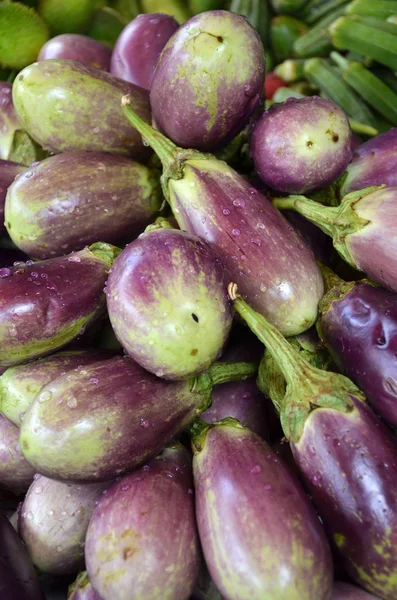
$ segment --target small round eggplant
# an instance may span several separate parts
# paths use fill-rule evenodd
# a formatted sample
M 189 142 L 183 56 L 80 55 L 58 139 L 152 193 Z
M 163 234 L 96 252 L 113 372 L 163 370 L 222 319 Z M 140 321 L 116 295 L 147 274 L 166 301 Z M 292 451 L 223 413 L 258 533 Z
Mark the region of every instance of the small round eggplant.
M 79 485 L 72 485 L 52 480 L 37 474 L 29 489 L 19 512 L 18 531 L 28 551 L 32 561 L 42 572 L 59 575 L 77 572 L 84 567 L 84 549 L 86 533 L 92 513 L 104 490 L 112 484 L 107 482 Z
M 0 159 L 0 234 L 4 234 L 6 230 L 4 226 L 4 207 L 7 191 L 10 186 L 14 181 L 17 176 L 22 174 L 26 170 L 25 166 L 14 162 Z M 1 104 L 1 98 L 0 101 Z
M 88 65 L 92 67 L 106 71 L 110 71 L 110 61 L 112 53 L 110 49 L 96 40 L 85 35 L 69 33 L 65 33 L 52 38 L 43 45 L 37 58 L 37 62 L 50 59 L 64 59 L 77 61 Z
M 263 46 L 257 33 L 242 16 L 222 10 L 204 12 L 190 19 L 180 27 L 164 48 L 156 67 L 150 92 L 151 107 L 156 124 L 167 136 L 180 146 L 202 150 L 212 150 L 226 145 L 244 128 L 258 106 L 262 96 L 265 72 L 265 59 Z
M 265 442 L 233 420 L 225 419 L 196 436 L 192 441 L 195 454 L 193 463 L 194 481 L 196 493 L 196 515 L 200 538 L 207 566 L 216 586 L 226 600 L 261 600 L 267 598 L 274 600 L 300 600 L 305 599 L 330 600 L 333 574 L 331 553 L 322 527 L 299 482 Z
M 353 155 L 352 144 L 352 134 L 347 116 L 337 105 L 330 101 L 319 97 L 306 97 L 300 99 L 292 98 L 283 103 L 274 105 L 260 117 L 254 128 L 250 145 L 250 149 L 257 173 L 268 187 L 279 192 L 294 193 L 305 193 L 324 188 L 330 184 L 344 172 Z
M 159 209 L 162 201 L 159 180 L 156 172 L 126 157 L 100 152 L 67 152 L 49 158 L 29 169 L 9 187 L 5 207 L 5 224 L 10 237 L 19 248 L 35 259 L 44 259 L 78 250 L 97 240 L 121 245 L 130 241 L 150 223 Z
M 12 96 L 12 84 L 0 80 L 0 129 L 1 133 L 0 142 L 0 160 L 8 160 L 13 141 L 15 131 L 19 130 L 21 126 L 15 111 Z
M 198 374 L 206 370 L 222 351 L 232 324 L 232 315 L 227 297 L 224 268 L 210 247 L 198 238 L 180 230 L 168 229 L 157 229 L 143 234 L 123 250 L 113 265 L 107 284 L 107 305 L 110 319 L 115 333 L 126 352 L 145 369 L 167 379 L 175 380 Z
M 102 600 L 99 596 L 95 591 L 92 586 L 89 580 L 87 572 L 83 570 L 77 577 L 74 583 L 69 586 L 67 600 Z
M 193 486 L 191 471 L 191 455 L 182 445 L 174 443 L 140 470 L 127 475 L 111 487 L 95 509 L 87 531 L 85 554 L 88 573 L 93 586 L 103 600 L 156 600 L 160 597 L 170 600 L 188 600 L 193 590 L 199 573 L 200 553 L 194 511 Z
M 27 461 L 21 452 L 19 444 L 19 429 L 2 415 L 0 415 L 0 488 L 8 489 L 16 493 L 26 492 L 33 480 L 35 471 Z
M 136 110 L 145 121 L 150 121 L 150 106 L 147 92 L 134 85 L 115 78 L 105 72 L 76 61 L 61 59 L 52 59 L 33 63 L 18 74 L 13 85 L 13 99 L 16 113 L 26 131 L 47 150 L 53 153 L 68 151 L 101 151 L 129 155 L 135 158 L 143 158 L 148 154 L 142 143 L 140 135 L 130 127 L 123 117 L 120 101 L 123 94 L 131 94 L 132 102 Z
M 112 53 L 110 71 L 112 75 L 139 86 L 144 89 L 150 90 L 154 72 L 158 59 L 166 43 L 179 27 L 177 21 L 170 15 L 159 13 L 151 13 L 149 14 L 140 14 L 125 27 L 118 38 Z
M 362 589 L 345 582 L 335 582 L 333 588 L 332 600 L 377 600 L 377 597 L 373 596 Z

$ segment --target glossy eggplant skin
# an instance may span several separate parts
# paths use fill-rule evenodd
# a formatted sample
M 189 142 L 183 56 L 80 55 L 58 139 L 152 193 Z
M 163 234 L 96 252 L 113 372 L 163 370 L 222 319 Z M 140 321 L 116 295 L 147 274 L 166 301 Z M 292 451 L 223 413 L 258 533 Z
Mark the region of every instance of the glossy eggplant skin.
M 6 232 L 4 224 L 4 207 L 7 191 L 10 186 L 14 181 L 17 176 L 23 173 L 26 169 L 25 165 L 21 165 L 12 161 L 4 160 L 0 159 L 0 234 L 4 234 Z
M 160 207 L 162 199 L 158 174 L 144 165 L 125 157 L 103 152 L 66 152 L 48 158 L 27 170 L 8 189 L 5 208 L 6 227 L 11 238 L 20 249 L 35 259 L 44 259 L 62 255 L 78 250 L 98 240 L 121 245 L 134 239 L 152 220 Z
M 330 599 L 332 587 L 332 564 L 331 555 L 324 533 L 315 513 L 298 481 L 266 443 L 250 431 L 238 425 L 236 421 L 231 424 L 226 420 L 211 427 L 206 434 L 193 439 L 195 454 L 193 462 L 194 481 L 196 493 L 196 514 L 200 538 L 207 566 L 214 582 L 225 600 L 295 600 Z
M 296 462 L 302 474 L 307 488 L 330 536 L 342 557 L 344 566 L 351 578 L 368 591 L 380 596 L 384 600 L 394 600 L 397 596 L 397 583 L 395 575 L 397 567 L 397 442 L 394 434 L 376 416 L 367 404 L 353 395 L 349 394 L 352 410 L 346 413 L 333 409 L 317 408 L 311 412 L 304 425 L 303 433 L 297 442 L 291 441 L 291 447 Z
M 87 482 L 104 481 L 129 471 L 161 450 L 181 430 L 209 405 L 211 388 L 194 389 L 196 380 L 192 379 L 179 382 L 168 382 L 149 373 L 128 357 L 117 357 L 90 365 L 60 377 L 45 386 L 27 411 L 21 424 L 20 443 L 21 449 L 28 461 L 41 473 L 53 479 L 75 482 Z
M 244 128 L 260 103 L 265 75 L 265 61 L 264 50 L 258 34 L 242 16 L 224 10 L 216 10 L 202 13 L 190 19 L 180 27 L 164 48 L 157 64 L 151 87 L 150 97 L 154 120 L 159 128 L 179 146 L 207 151 L 224 146 Z
M 19 429 L 2 415 L 0 415 L 0 488 L 11 490 L 15 493 L 23 493 L 27 491 L 32 482 L 35 471 L 26 460 L 20 450 L 19 443 Z
M 61 59 L 74 60 L 105 71 L 110 71 L 111 50 L 93 38 L 81 34 L 65 33 L 53 37 L 43 45 L 38 56 L 37 61 L 52 59 Z
M 134 85 L 115 78 L 105 72 L 76 61 L 61 59 L 50 59 L 44 61 L 36 62 L 22 70 L 14 81 L 12 94 L 16 113 L 23 127 L 39 144 L 52 153 L 68 151 L 101 151 L 129 155 L 135 159 L 145 158 L 148 154 L 138 133 L 128 125 L 121 111 L 121 99 L 124 94 L 130 94 L 135 109 L 146 122 L 150 122 L 150 106 L 147 92 Z M 54 95 L 58 99 L 54 103 Z
M 364 281 L 347 284 L 343 283 L 332 288 L 320 303 L 320 313 L 317 327 L 320 335 L 340 370 L 353 380 L 364 393 L 374 410 L 392 425 L 397 427 L 397 295 Z
M 177 21 L 170 15 L 159 13 L 150 13 L 148 14 L 140 14 L 125 27 L 118 38 L 112 52 L 110 71 L 113 76 L 135 84 L 146 90 L 150 90 L 155 68 L 160 55 L 166 43 L 179 27 Z
M 198 577 L 201 558 L 194 511 L 193 486 L 191 468 L 191 454 L 180 444 L 174 444 L 166 449 L 141 469 L 127 475 L 113 485 L 101 499 L 93 514 L 87 533 L 85 552 L 87 569 L 91 582 L 103 600 L 156 600 L 161 597 L 171 600 L 188 600 Z
M 0 144 L 0 160 L 8 160 L 13 141 L 15 131 L 21 128 L 14 106 L 12 98 L 12 86 L 9 82 L 0 81 L 0 129 L 1 133 Z
M 372 595 L 368 593 L 362 589 L 345 582 L 335 582 L 333 588 L 332 600 L 377 600 L 377 597 Z

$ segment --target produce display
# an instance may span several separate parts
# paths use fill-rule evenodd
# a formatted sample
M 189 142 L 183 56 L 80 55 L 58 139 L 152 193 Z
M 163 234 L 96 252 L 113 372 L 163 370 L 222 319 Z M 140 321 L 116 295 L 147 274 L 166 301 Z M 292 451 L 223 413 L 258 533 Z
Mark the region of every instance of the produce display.
M 0 600 L 397 600 L 397 0 L 0 0 Z

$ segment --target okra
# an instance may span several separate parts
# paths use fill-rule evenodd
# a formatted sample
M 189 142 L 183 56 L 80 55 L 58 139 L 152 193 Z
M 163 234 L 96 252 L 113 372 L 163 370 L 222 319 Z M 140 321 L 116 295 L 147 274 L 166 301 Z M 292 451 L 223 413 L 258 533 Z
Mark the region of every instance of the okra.
M 371 70 L 375 76 L 382 80 L 385 84 L 397 94 L 397 77 L 395 73 L 386 67 L 379 65 L 375 65 Z
M 310 6 L 306 6 L 305 10 L 299 15 L 307 24 L 311 25 L 315 23 L 321 19 L 329 13 L 339 7 L 344 6 L 348 4 L 349 0 L 324 0 L 321 2 L 317 2 Z
M 354 0 L 347 6 L 346 14 L 354 14 L 373 17 L 380 19 L 386 19 L 392 15 L 397 14 L 397 1 L 393 0 Z
M 332 49 L 332 45 L 328 29 L 331 24 L 344 13 L 346 7 L 342 6 L 332 11 L 317 23 L 305 34 L 298 39 L 294 44 L 293 50 L 296 56 L 303 58 L 315 56 L 327 56 Z
M 306 24 L 292 16 L 288 15 L 281 15 L 273 18 L 271 22 L 270 33 L 272 50 L 276 60 L 279 62 L 285 60 L 293 54 L 293 49 L 295 41 L 308 32 L 309 28 Z
M 229 8 L 231 12 L 245 16 L 250 24 L 256 29 L 260 36 L 265 48 L 269 47 L 269 27 L 270 15 L 268 2 L 261 0 L 231 0 Z
M 306 0 L 271 0 L 271 4 L 274 10 L 278 14 L 297 14 L 304 4 L 305 4 Z

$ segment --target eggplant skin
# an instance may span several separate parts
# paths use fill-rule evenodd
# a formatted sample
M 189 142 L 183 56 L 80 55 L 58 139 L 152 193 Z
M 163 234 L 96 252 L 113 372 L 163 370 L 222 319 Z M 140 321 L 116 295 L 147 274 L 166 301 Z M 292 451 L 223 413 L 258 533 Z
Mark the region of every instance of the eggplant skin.
M 79 61 L 92 67 L 106 71 L 110 71 L 110 63 L 112 52 L 110 49 L 96 40 L 85 35 L 70 33 L 65 33 L 54 37 L 47 41 L 42 47 L 37 59 L 39 61 L 51 59 L 63 59 Z
M 19 445 L 19 429 L 12 423 L 7 420 L 4 416 L 0 414 L 0 487 L 11 490 L 15 493 L 23 493 L 27 491 L 34 478 L 35 471 L 26 460 L 21 452 Z
M 0 159 L 0 233 L 3 234 L 5 233 L 4 217 L 4 208 L 6 197 L 7 191 L 10 186 L 18 175 L 20 175 L 26 170 L 25 166 L 11 161 L 5 160 Z
M 78 576 L 75 581 L 69 588 L 68 593 L 67 600 L 102 600 L 99 596 L 95 591 L 92 586 L 89 580 L 88 575 L 86 571 L 82 571 Z
M 310 413 L 299 441 L 291 444 L 293 455 L 307 487 L 329 534 L 341 555 L 345 569 L 352 579 L 368 591 L 380 596 L 384 600 L 395 600 L 397 592 L 397 441 L 391 430 L 378 419 L 368 405 L 350 394 L 350 399 L 354 408 L 347 414 L 337 410 L 318 408 Z
M 21 128 L 21 125 L 16 114 L 12 98 L 12 86 L 9 82 L 0 81 L 0 129 L 1 133 L 0 144 L 0 160 L 8 160 L 12 146 L 15 132 Z
M 376 596 L 368 593 L 362 589 L 345 582 L 335 582 L 333 589 L 332 600 L 378 600 Z

